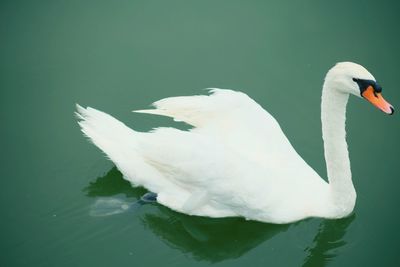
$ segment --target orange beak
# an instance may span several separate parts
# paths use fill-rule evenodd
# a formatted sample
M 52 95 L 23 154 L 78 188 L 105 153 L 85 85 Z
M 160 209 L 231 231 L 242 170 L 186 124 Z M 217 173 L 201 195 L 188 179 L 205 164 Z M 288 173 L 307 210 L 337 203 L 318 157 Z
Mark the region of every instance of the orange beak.
M 394 113 L 394 109 L 392 105 L 391 105 L 382 97 L 381 93 L 376 93 L 372 86 L 368 86 L 368 87 L 362 94 L 362 96 L 375 106 L 387 114 L 391 115 Z

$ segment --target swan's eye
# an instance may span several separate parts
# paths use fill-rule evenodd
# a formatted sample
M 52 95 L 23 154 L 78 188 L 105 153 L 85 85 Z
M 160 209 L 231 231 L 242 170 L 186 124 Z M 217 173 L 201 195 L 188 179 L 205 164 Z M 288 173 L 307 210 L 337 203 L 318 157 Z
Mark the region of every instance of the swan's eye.
M 353 78 L 353 81 L 357 83 L 359 87 L 361 96 L 369 87 L 372 87 L 375 94 L 376 93 L 380 93 L 382 92 L 382 88 L 376 81 L 372 80 L 363 79 Z

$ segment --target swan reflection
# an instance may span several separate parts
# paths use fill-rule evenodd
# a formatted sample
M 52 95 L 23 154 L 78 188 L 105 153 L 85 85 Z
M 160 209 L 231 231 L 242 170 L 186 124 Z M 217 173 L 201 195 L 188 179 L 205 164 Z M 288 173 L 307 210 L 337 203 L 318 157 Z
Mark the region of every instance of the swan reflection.
M 171 246 L 180 250 L 185 253 L 191 254 L 196 260 L 206 260 L 212 262 L 216 262 L 228 259 L 237 258 L 249 251 L 271 237 L 280 232 L 288 229 L 289 225 L 276 225 L 268 224 L 252 221 L 246 221 L 241 218 L 230 218 L 214 219 L 202 217 L 194 217 L 174 212 L 164 207 L 160 207 L 160 213 L 154 214 L 147 214 L 143 217 L 143 221 L 154 233 Z
M 204 260 L 210 262 L 218 262 L 228 259 L 238 258 L 272 237 L 278 233 L 285 231 L 296 224 L 284 225 L 267 224 L 254 221 L 247 221 L 241 218 L 228 218 L 214 219 L 202 217 L 190 216 L 175 212 L 161 205 L 156 205 L 157 209 L 155 211 L 143 214 L 140 217 L 144 225 L 170 246 L 190 255 L 197 260 Z M 355 218 L 354 214 L 350 217 L 338 220 L 321 220 L 318 231 L 314 239 L 314 243 L 305 249 L 306 253 L 303 266 L 324 266 L 340 252 L 339 249 L 347 244 L 343 239 L 348 227 Z M 107 202 L 111 203 L 126 203 L 130 205 L 130 211 L 140 208 L 144 204 L 140 199 L 147 191 L 142 188 L 133 188 L 130 183 L 123 179 L 122 175 L 115 167 L 102 177 L 97 178 L 95 182 L 91 182 L 84 190 L 89 197 L 97 197 L 98 199 L 94 206 Z
M 346 245 L 346 241 L 343 238 L 349 225 L 351 224 L 356 217 L 354 213 L 351 216 L 343 219 L 335 220 L 324 220 L 320 223 L 318 232 L 314 239 L 314 244 L 306 249 L 308 254 L 304 262 L 303 267 L 320 266 L 326 266 L 327 263 L 337 256 L 339 252 L 338 249 Z

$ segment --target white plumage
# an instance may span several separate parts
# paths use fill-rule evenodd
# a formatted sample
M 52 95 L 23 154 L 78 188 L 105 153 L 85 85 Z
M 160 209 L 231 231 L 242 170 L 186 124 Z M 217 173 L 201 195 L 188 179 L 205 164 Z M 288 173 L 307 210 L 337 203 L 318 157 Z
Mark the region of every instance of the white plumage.
M 194 126 L 192 130 L 184 131 L 173 128 L 159 128 L 149 132 L 136 132 L 111 116 L 95 109 L 77 106 L 81 129 L 116 165 L 126 179 L 136 186 L 142 186 L 157 194 L 157 201 L 174 210 L 192 215 L 215 217 L 242 216 L 249 219 L 275 223 L 286 223 L 312 216 L 335 218 L 348 215 L 354 207 L 355 195 L 351 181 L 350 169 L 346 170 L 350 176 L 336 182 L 341 186 L 333 189 L 334 177 L 329 177 L 330 183 L 325 182 L 296 152 L 273 117 L 258 104 L 244 93 L 221 89 L 210 89 L 211 95 L 171 97 L 154 102 L 155 109 L 135 111 L 139 112 L 167 116 Z M 348 159 L 347 148 L 341 145 L 345 140 L 341 133 L 335 134 L 335 127 L 344 132 L 344 113 L 336 107 L 347 103 L 347 98 L 336 97 L 336 88 L 330 88 L 330 84 L 326 82 L 324 88 L 323 101 L 331 103 L 334 108 L 323 106 L 323 119 L 331 120 L 335 125 L 331 125 L 329 121 L 323 122 L 331 132 L 324 135 L 326 149 L 329 142 L 342 150 L 328 152 L 331 162 Z M 341 70 L 346 67 L 346 75 L 367 78 L 373 77 L 364 68 L 353 63 L 341 63 L 332 69 L 326 80 L 333 75 L 337 84 L 340 77 L 347 82 Z M 336 201 L 338 192 L 345 195 L 345 201 Z M 339 93 L 348 97 L 348 93 Z

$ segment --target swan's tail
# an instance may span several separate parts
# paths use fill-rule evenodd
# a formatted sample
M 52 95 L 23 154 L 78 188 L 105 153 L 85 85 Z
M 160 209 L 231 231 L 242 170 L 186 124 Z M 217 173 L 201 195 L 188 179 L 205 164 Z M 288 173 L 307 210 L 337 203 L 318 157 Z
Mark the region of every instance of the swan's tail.
M 105 113 L 89 107 L 84 108 L 77 104 L 77 110 L 76 115 L 79 120 L 79 124 L 83 133 L 98 147 L 111 159 L 122 173 L 126 179 L 135 185 L 140 185 L 145 187 L 149 190 L 157 193 L 158 191 L 156 179 L 160 179 L 160 174 L 154 168 L 147 164 L 141 155 L 138 151 L 138 143 L 140 140 L 140 133 L 133 130 L 120 121 Z
M 76 115 L 80 121 L 78 122 L 81 127 L 82 132 L 112 160 L 116 163 L 124 160 L 126 156 L 130 156 L 135 149 L 136 145 L 135 138 L 135 132 L 124 124 L 111 116 L 98 110 L 88 107 L 84 108 L 77 104 L 77 110 Z

